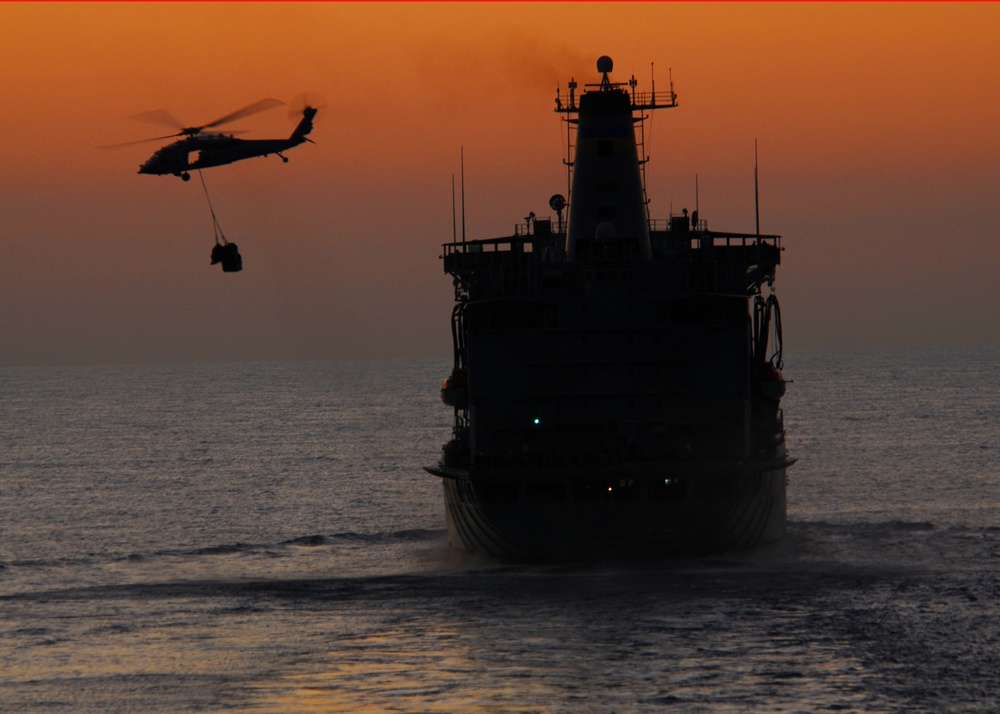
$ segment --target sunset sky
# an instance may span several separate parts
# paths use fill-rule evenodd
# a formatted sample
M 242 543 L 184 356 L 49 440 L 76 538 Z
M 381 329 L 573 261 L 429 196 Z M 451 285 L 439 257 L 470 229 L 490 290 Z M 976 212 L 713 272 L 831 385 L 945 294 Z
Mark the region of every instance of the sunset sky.
M 680 107 L 655 114 L 649 146 L 651 211 L 656 218 L 694 205 L 697 175 L 701 216 L 716 230 L 752 231 L 754 141 L 759 151 L 761 231 L 782 234 L 786 249 L 776 285 L 783 309 L 786 349 L 1000 345 L 1000 58 L 1000 4 L 590 3 L 224 3 L 0 4 L 0 366 L 234 360 L 448 357 L 452 287 L 439 262 L 440 246 L 452 237 L 451 187 L 464 146 L 468 237 L 508 236 L 529 211 L 545 216 L 549 195 L 565 191 L 564 130 L 554 109 L 555 91 L 570 79 L 597 81 L 596 57 L 611 55 L 619 82 L 633 74 L 647 90 L 652 69 L 659 90 L 672 75 Z M 289 101 L 304 91 L 322 95 L 327 104 L 309 144 L 290 150 L 287 165 L 274 156 L 207 170 L 204 174 L 221 227 L 243 254 L 244 272 L 226 275 L 208 260 L 215 239 L 201 181 L 136 174 L 139 164 L 167 140 L 103 152 L 99 146 L 170 133 L 129 117 L 164 106 L 185 123 L 202 124 L 267 96 Z M 286 138 L 294 125 L 282 107 L 231 124 L 247 138 Z

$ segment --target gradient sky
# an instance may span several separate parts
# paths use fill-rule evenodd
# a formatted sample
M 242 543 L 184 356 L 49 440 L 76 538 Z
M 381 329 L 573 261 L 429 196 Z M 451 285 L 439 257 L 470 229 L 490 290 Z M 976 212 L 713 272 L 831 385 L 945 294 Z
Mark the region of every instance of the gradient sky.
M 619 82 L 634 74 L 648 90 L 652 62 L 658 88 L 665 88 L 671 71 L 680 107 L 656 113 L 649 146 L 651 211 L 658 218 L 694 205 L 697 174 L 701 214 L 715 230 L 753 231 L 753 141 L 759 143 L 761 231 L 782 234 L 786 248 L 776 287 L 783 306 L 786 349 L 1000 345 L 1000 164 L 1000 4 L 763 4 L 556 3 L 244 4 L 0 4 L 0 365 L 449 356 L 452 289 L 437 257 L 452 234 L 451 182 L 465 153 L 467 234 L 471 238 L 506 236 L 530 210 L 547 216 L 549 195 L 565 191 L 564 132 L 552 100 L 567 80 L 596 81 L 596 57 L 611 55 Z M 201 182 L 135 174 L 139 164 L 166 141 L 106 152 L 95 147 L 169 133 L 128 117 L 165 106 L 183 121 L 199 125 L 266 96 L 289 101 L 304 91 L 321 94 L 328 104 L 310 143 L 290 151 L 287 165 L 270 156 L 204 172 L 222 228 L 243 254 L 244 272 L 226 275 L 208 261 L 214 237 Z M 233 123 L 248 138 L 286 137 L 294 126 L 282 108 Z

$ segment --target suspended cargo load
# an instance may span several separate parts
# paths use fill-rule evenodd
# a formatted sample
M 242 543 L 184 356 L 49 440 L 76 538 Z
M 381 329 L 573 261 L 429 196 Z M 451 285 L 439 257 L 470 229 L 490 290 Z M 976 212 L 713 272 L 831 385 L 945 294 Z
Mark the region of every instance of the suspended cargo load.
M 216 243 L 212 250 L 211 257 L 211 265 L 221 263 L 223 272 L 238 272 L 242 270 L 242 258 L 235 243 L 226 242 L 224 243 Z

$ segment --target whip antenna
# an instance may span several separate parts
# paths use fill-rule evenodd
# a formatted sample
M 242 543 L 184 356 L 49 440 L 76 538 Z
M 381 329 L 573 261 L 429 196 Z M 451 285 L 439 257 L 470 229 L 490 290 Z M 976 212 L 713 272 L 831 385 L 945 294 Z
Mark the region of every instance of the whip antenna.
M 462 231 L 463 243 L 466 243 L 466 231 L 465 208 L 465 195 L 464 172 L 464 144 L 461 148 L 461 201 L 462 223 Z
M 758 179 L 757 139 L 755 139 L 755 147 L 754 154 L 755 158 L 754 169 L 755 206 L 756 231 L 756 235 L 759 241 L 760 234 L 759 217 L 759 202 Z
M 452 213 L 453 215 L 453 243 L 457 241 L 457 227 L 456 206 L 455 183 L 454 173 L 451 178 Z

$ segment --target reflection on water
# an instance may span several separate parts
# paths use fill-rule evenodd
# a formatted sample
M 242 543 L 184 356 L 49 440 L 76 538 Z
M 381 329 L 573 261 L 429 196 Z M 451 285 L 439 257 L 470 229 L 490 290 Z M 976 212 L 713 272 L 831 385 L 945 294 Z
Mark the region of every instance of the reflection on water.
M 1000 711 L 995 675 L 1000 669 L 1000 527 L 995 508 L 995 435 L 1000 424 L 1000 352 L 949 353 L 948 381 L 940 384 L 940 353 L 821 353 L 788 357 L 785 413 L 791 447 L 800 461 L 789 472 L 789 538 L 752 554 L 660 563 L 503 564 L 463 554 L 447 546 L 440 482 L 422 472 L 449 435 L 450 421 L 436 394 L 448 366 L 432 362 L 0 370 L 0 663 L 0 709 L 15 711 L 171 712 L 199 710 L 322 711 L 660 711 L 669 705 L 684 711 Z
M 842 631 L 843 584 L 832 579 L 818 596 L 794 575 L 781 585 L 782 574 L 760 574 L 750 570 L 707 573 L 696 569 L 655 575 L 617 571 L 571 576 L 536 571 L 520 575 L 480 574 L 429 582 L 397 583 L 399 600 L 378 598 L 375 619 L 322 619 L 324 650 L 312 650 L 307 667 L 296 666 L 291 674 L 256 684 L 252 699 L 269 711 L 349 711 L 401 707 L 407 711 L 537 710 L 555 707 L 573 711 L 651 710 L 666 704 L 698 704 L 714 711 L 745 711 L 748 702 L 766 695 L 771 705 L 818 700 L 831 707 L 850 708 L 874 701 L 864 682 L 865 668 Z

